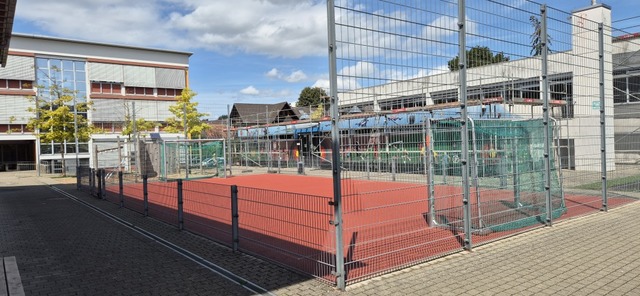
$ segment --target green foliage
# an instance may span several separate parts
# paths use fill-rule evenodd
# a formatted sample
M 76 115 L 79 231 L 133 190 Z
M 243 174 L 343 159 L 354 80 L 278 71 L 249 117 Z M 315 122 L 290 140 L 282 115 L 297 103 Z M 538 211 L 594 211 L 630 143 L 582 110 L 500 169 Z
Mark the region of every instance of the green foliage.
M 542 25 L 540 21 L 539 21 L 537 17 L 532 15 L 530 18 L 530 22 L 534 29 L 534 31 L 531 35 L 531 44 L 532 48 L 530 52 L 533 56 L 538 56 L 542 54 Z M 552 52 L 550 48 L 551 44 L 551 38 L 547 35 L 547 52 L 550 53 Z
M 228 115 L 224 114 L 226 115 L 222 115 L 217 118 L 217 120 L 224 120 L 228 119 Z
M 198 94 L 187 88 L 182 91 L 181 96 L 177 96 L 177 103 L 169 107 L 170 112 L 176 117 L 167 118 L 167 123 L 168 125 L 165 130 L 169 132 L 178 133 L 184 133 L 185 129 L 184 125 L 185 111 L 186 108 L 186 118 L 187 134 L 189 138 L 200 138 L 203 132 L 209 128 L 208 124 L 202 121 L 202 117 L 206 116 L 209 114 L 197 112 L 198 103 L 191 100 Z
M 301 92 L 297 101 L 296 106 L 300 107 L 309 106 L 315 106 L 319 105 L 324 104 L 324 97 L 328 96 L 323 89 L 319 87 L 305 87 Z
M 146 131 L 152 130 L 155 126 L 155 123 L 150 121 L 146 121 L 145 119 L 141 118 L 137 119 L 136 120 L 136 128 L 137 132 Z M 128 118 L 125 118 L 125 124 L 122 131 L 122 134 L 127 136 L 131 136 L 133 133 L 134 129 L 133 120 Z
M 29 120 L 27 126 L 31 129 L 40 131 L 39 136 L 42 141 L 59 143 L 75 141 L 74 124 L 74 117 L 77 123 L 79 141 L 84 142 L 89 140 L 92 130 L 92 126 L 90 126 L 86 117 L 80 114 L 75 115 L 73 109 L 73 102 L 77 95 L 75 91 L 62 86 L 62 82 L 49 78 L 50 86 L 46 87 L 39 85 L 37 87 L 40 94 L 47 93 L 51 94 L 49 98 L 44 98 L 40 96 L 30 98 L 36 105 L 27 109 L 36 115 Z M 85 113 L 90 109 L 90 104 L 85 102 L 76 103 L 77 113 Z
M 322 118 L 324 114 L 324 107 L 322 103 L 318 104 L 316 108 L 310 115 L 310 119 L 314 120 L 318 120 Z
M 38 108 L 30 108 L 27 110 L 36 114 L 36 116 L 31 118 L 27 125 L 32 130 L 40 129 L 39 138 L 45 142 L 53 142 L 58 143 L 75 141 L 74 124 L 74 113 L 72 109 L 68 104 L 73 101 L 73 96 L 65 95 L 48 102 L 41 99 L 32 99 L 38 101 Z M 88 121 L 84 116 L 78 115 L 76 116 L 78 128 L 78 138 L 80 142 L 85 142 L 89 140 L 91 134 L 92 128 L 88 123 Z M 86 103 L 76 103 L 77 111 L 82 113 L 87 112 L 90 106 Z
M 136 110 L 130 110 L 130 108 L 133 108 L 133 104 L 130 106 L 127 102 L 124 105 L 125 114 L 124 123 L 122 131 L 122 135 L 131 136 L 134 132 L 134 126 L 133 115 Z M 155 127 L 155 123 L 146 120 L 142 118 L 136 118 L 135 123 L 136 123 L 135 127 L 136 127 L 137 132 L 143 131 L 147 131 L 152 129 Z
M 510 57 L 506 56 L 501 52 L 494 55 L 492 51 L 488 47 L 480 46 L 476 46 L 466 51 L 467 61 L 467 68 L 470 68 L 508 61 L 510 60 Z M 450 71 L 455 71 L 459 70 L 459 56 L 457 56 L 448 62 L 448 67 Z

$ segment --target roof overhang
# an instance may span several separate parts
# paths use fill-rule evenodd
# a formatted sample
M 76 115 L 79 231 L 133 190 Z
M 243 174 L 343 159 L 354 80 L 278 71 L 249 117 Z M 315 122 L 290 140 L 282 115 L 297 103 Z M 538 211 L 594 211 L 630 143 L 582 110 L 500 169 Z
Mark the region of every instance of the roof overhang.
M 0 0 L 0 66 L 5 67 L 7 60 L 9 49 L 10 42 L 14 20 L 16 5 L 17 0 Z

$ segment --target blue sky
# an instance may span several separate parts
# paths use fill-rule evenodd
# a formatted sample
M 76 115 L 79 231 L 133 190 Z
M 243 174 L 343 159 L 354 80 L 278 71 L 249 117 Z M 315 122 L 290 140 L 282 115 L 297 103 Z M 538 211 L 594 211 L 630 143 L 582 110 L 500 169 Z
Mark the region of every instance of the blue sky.
M 256 103 L 295 102 L 301 90 L 307 86 L 328 87 L 327 27 L 326 22 L 326 2 L 316 0 L 68 0 L 19 0 L 17 6 L 13 32 L 184 51 L 193 52 L 190 62 L 190 87 L 199 94 L 196 99 L 200 104 L 200 110 L 209 113 L 212 118 L 225 114 L 227 106 L 237 102 Z M 613 28 L 626 28 L 630 32 L 640 32 L 640 27 L 636 26 L 640 18 L 622 22 L 614 21 L 640 15 L 640 5 L 637 0 L 613 0 L 604 2 L 612 7 Z M 551 1 L 549 5 L 557 9 L 569 11 L 591 5 L 591 0 L 572 0 L 568 1 Z M 524 0 L 512 1 L 500 0 L 500 2 L 517 3 Z

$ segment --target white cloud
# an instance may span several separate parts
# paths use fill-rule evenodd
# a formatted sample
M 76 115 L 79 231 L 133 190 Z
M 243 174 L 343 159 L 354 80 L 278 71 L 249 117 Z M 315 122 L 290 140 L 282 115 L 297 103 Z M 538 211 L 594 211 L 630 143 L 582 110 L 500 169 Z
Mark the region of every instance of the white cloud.
M 325 91 L 328 91 L 330 87 L 330 83 L 329 80 L 325 79 L 319 79 L 311 86 L 314 87 L 319 87 L 325 89 Z
M 138 1 L 116 0 L 105 1 L 93 0 L 31 0 L 17 2 L 16 21 L 31 22 L 48 35 L 60 36 L 90 40 L 128 44 L 149 47 L 158 47 L 187 50 L 206 49 L 228 54 L 239 52 L 281 57 L 320 56 L 326 54 L 326 6 L 324 1 L 266 0 L 259 1 L 251 0 L 218 1 L 200 0 L 152 0 Z M 73 17 L 60 17 L 68 14 L 73 11 Z
M 292 83 L 299 82 L 307 79 L 307 75 L 302 71 L 300 70 L 299 70 L 292 72 L 290 75 L 285 78 L 285 81 Z
M 265 74 L 265 76 L 272 79 L 276 79 L 285 81 L 291 83 L 295 83 L 307 80 L 308 76 L 301 70 L 297 70 L 290 73 L 289 75 L 285 76 L 281 71 L 276 68 L 273 68 Z
M 260 94 L 260 91 L 256 89 L 256 88 L 252 86 L 248 86 L 240 91 L 240 93 L 246 95 L 250 95 L 255 96 Z
M 437 18 L 424 27 L 423 32 L 423 37 L 429 40 L 436 41 L 442 41 L 449 37 L 453 37 L 457 36 L 458 28 L 458 18 L 444 15 Z M 467 34 L 478 34 L 478 23 L 475 21 L 467 17 L 466 20 L 466 27 L 465 27 Z
M 366 77 L 370 76 L 374 73 L 375 69 L 375 65 L 369 62 L 363 62 L 359 61 L 355 65 L 346 67 L 339 71 L 338 75 L 353 77 Z
M 265 74 L 265 75 L 270 78 L 279 78 L 280 74 L 278 70 L 279 69 L 274 68 Z

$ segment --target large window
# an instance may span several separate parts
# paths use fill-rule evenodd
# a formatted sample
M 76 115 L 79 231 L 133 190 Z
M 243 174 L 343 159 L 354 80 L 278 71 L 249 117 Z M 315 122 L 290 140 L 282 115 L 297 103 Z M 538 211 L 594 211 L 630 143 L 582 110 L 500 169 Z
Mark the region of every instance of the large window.
M 640 102 L 640 73 L 635 74 L 623 75 L 622 77 L 618 77 L 614 79 L 614 103 L 629 103 Z M 639 76 L 632 76 L 637 75 Z
M 59 85 L 72 91 L 75 93 L 75 102 L 78 103 L 86 102 L 87 98 L 87 91 L 85 61 L 57 59 L 53 58 L 36 58 L 36 81 L 38 88 L 38 95 L 45 100 L 52 100 L 50 89 L 51 85 Z M 72 105 L 73 101 L 68 104 Z M 86 116 L 86 113 L 81 115 Z
M 573 92 L 572 81 L 560 80 L 558 81 L 552 81 L 549 87 L 551 100 L 565 101 L 565 104 L 561 106 L 561 118 L 574 118 L 574 108 L 573 97 L 572 90 Z

